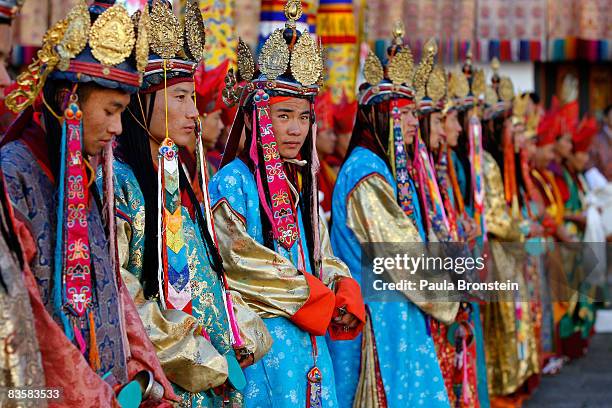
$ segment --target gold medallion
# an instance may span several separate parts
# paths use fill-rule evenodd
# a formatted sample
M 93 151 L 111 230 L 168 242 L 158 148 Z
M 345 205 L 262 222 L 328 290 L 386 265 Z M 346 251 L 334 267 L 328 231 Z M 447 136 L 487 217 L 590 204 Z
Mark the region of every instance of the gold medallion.
M 446 75 L 444 69 L 440 66 L 436 66 L 431 73 L 428 81 L 426 86 L 426 90 L 427 94 L 434 102 L 438 102 L 439 100 L 443 99 L 446 94 Z
M 411 51 L 408 47 L 405 47 L 392 58 L 388 66 L 388 75 L 390 80 L 396 85 L 403 84 L 410 86 L 412 85 L 413 68 L 413 59 Z
M 187 55 L 191 60 L 198 61 L 204 58 L 205 34 L 205 27 L 202 14 L 196 2 L 192 1 L 188 1 L 186 6 L 184 35 L 185 39 L 185 44 L 184 48 Z
M 242 80 L 251 81 L 253 78 L 255 70 L 255 65 L 252 54 L 247 44 L 246 45 L 240 37 L 237 50 L 238 59 L 238 68 L 240 76 Z
M 366 59 L 364 67 L 364 76 L 367 83 L 373 86 L 378 84 L 383 81 L 384 77 L 384 72 L 383 67 L 379 59 L 374 52 L 370 50 Z
M 183 43 L 179 21 L 168 6 L 158 1 L 152 7 L 150 15 L 150 25 L 148 31 L 151 51 L 164 59 L 170 59 L 175 57 L 181 48 Z
M 498 93 L 499 93 L 499 97 L 504 101 L 510 101 L 513 99 L 514 95 L 514 91 L 512 82 L 509 77 L 502 77 L 500 81 Z
M 266 75 L 267 79 L 274 80 L 280 75 L 284 74 L 286 72 L 290 58 L 290 51 L 284 39 L 282 29 L 276 29 L 271 35 L 262 48 L 258 61 L 261 72 Z
M 290 63 L 292 75 L 300 83 L 305 86 L 313 85 L 317 82 L 323 71 L 323 63 L 320 52 L 318 51 L 314 40 L 306 29 L 299 38 L 293 50 Z
M 136 42 L 135 53 L 137 66 L 137 70 L 143 74 L 148 63 L 149 47 L 149 38 L 148 29 L 150 22 L 149 20 L 148 5 L 143 8 L 142 13 L 137 13 L 140 15 L 138 23 L 138 37 Z
M 135 35 L 133 25 L 130 16 L 124 7 L 120 5 L 114 5 L 99 16 L 92 26 L 90 32 L 89 44 L 92 50 L 92 54 L 97 60 L 106 65 L 117 65 L 121 63 L 130 56 L 135 42 Z
M 91 25 L 90 16 L 86 2 L 83 0 L 79 0 L 67 16 L 66 19 L 68 26 L 61 41 L 57 46 L 57 52 L 60 57 L 60 63 L 59 67 L 62 71 L 68 69 L 70 60 L 75 57 L 86 47 L 89 35 Z

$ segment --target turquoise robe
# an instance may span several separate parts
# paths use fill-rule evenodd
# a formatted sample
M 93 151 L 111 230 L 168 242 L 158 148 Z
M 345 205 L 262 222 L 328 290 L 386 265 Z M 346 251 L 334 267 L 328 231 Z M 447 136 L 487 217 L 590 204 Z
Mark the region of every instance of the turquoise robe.
M 411 407 L 449 407 L 449 402 L 433 341 L 429 333 L 427 317 L 415 304 L 407 300 L 391 302 L 370 302 L 365 299 L 370 311 L 387 403 L 390 408 Z M 340 171 L 333 194 L 331 239 L 334 252 L 348 265 L 353 277 L 361 284 L 363 279 L 361 268 L 362 249 L 355 234 L 347 225 L 347 204 L 353 190 L 368 176 L 376 175 L 382 177 L 393 189 L 396 198 L 398 186 L 384 161 L 368 149 L 357 147 L 352 152 Z M 335 342 L 329 344 L 337 379 L 336 385 L 338 394 L 346 397 L 340 403 L 341 407 L 348 408 L 352 406 L 359 378 L 361 354 L 361 336 L 353 341 Z
M 247 384 L 244 394 L 246 407 L 259 408 L 306 407 L 307 374 L 314 364 L 310 335 L 292 322 L 289 318 L 281 316 L 272 317 L 264 316 L 264 321 L 273 339 L 272 349 L 260 361 L 245 369 Z M 237 158 L 220 169 L 210 182 L 209 189 L 213 208 L 222 202 L 229 205 L 231 212 L 241 220 L 249 237 L 249 244 L 261 249 L 264 245 L 263 231 L 257 186 L 253 175 L 242 159 Z M 322 402 L 324 407 L 337 407 L 338 403 L 333 366 L 325 339 L 321 336 L 316 338 L 318 353 L 316 364 L 322 373 Z M 297 242 L 289 251 L 275 243 L 274 250 L 284 265 L 287 260 L 297 268 L 299 255 Z M 309 260 L 306 240 L 302 235 L 300 239 L 304 254 L 304 259 Z M 302 215 L 298 208 L 297 214 L 300 231 L 304 231 Z M 313 273 L 311 263 L 306 261 L 305 266 L 307 273 Z M 231 266 L 226 265 L 228 275 L 232 274 Z M 227 242 L 220 242 L 220 246 L 231 244 Z M 340 398 L 346 399 L 347 395 L 339 394 Z M 237 262 L 250 262 L 247 258 Z M 224 263 L 231 261 L 224 258 Z M 217 214 L 214 219 L 217 225 Z M 266 290 L 264 285 L 260 290 Z

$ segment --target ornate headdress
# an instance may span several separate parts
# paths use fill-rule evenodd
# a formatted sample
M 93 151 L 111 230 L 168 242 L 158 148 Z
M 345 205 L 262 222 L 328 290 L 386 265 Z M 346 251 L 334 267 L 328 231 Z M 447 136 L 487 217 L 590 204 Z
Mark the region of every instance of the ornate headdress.
M 301 0 L 288 0 L 284 8 L 287 21 L 284 29 L 276 29 L 265 42 L 260 52 L 257 67 L 249 47 L 240 39 L 238 46 L 238 79 L 232 68 L 228 73 L 226 80 L 226 86 L 223 92 L 224 101 L 229 107 L 238 103 L 242 106 L 251 101 L 260 89 L 270 96 L 281 94 L 290 96 L 314 98 L 319 90 L 319 83 L 322 77 L 324 67 L 321 49 L 307 30 L 300 32 L 296 27 L 296 22 L 302 15 Z M 237 80 L 247 82 L 243 87 L 237 85 Z
M 76 4 L 65 18 L 56 23 L 44 36 L 42 48 L 38 52 L 36 60 L 16 79 L 19 87 L 6 97 L 6 104 L 13 112 L 20 112 L 33 103 L 42 89 L 47 78 L 78 83 L 92 82 L 106 88 L 120 89 L 130 93 L 136 92 L 141 83 L 143 70 L 146 63 L 146 52 L 148 48 L 147 27 L 143 18 L 132 18 L 124 6 L 112 0 L 97 0 L 88 8 L 85 0 L 77 0 Z
M 530 98 L 529 93 L 523 93 L 522 95 L 518 95 L 514 98 L 512 106 L 512 118 L 513 124 L 526 124 L 527 120 L 527 109 Z
M 477 104 L 480 97 L 484 95 L 486 84 L 484 70 L 480 69 L 475 69 L 472 63 L 472 54 L 469 50 L 460 72 L 453 72 L 449 74 L 449 97 L 454 99 L 455 103 L 463 108 L 469 108 Z
M 491 88 L 487 87 L 485 94 L 485 104 L 492 108 L 493 115 L 496 115 L 505 111 L 511 108 L 511 104 L 515 94 L 514 91 L 514 87 L 512 81 L 509 77 L 499 75 L 500 62 L 497 58 L 493 58 L 491 65 L 493 73 L 491 80 Z
M 434 40 L 430 39 L 425 45 L 422 58 L 414 74 L 414 85 L 416 92 L 417 106 L 420 113 L 425 114 L 434 111 L 440 111 L 444 108 L 447 91 L 447 77 L 443 67 L 435 64 L 435 59 L 438 49 Z
M 403 42 L 404 30 L 403 22 L 397 21 L 393 30 L 393 41 L 391 46 L 387 50 L 387 63 L 385 67 L 375 53 L 370 51 L 367 57 L 364 68 L 364 75 L 366 82 L 360 87 L 360 91 L 358 99 L 360 105 L 366 105 L 375 104 L 387 99 L 393 98 L 414 99 L 414 91 L 412 79 L 414 67 L 413 57 L 410 48 Z
M 6 105 L 16 113 L 28 108 L 31 117 L 31 105 L 41 92 L 47 79 L 76 83 L 94 83 L 102 87 L 132 92 L 136 91 L 141 81 L 141 71 L 136 68 L 136 61 L 142 61 L 140 50 L 147 48 L 146 27 L 141 19 L 132 20 L 127 9 L 111 0 L 96 1 L 89 9 L 84 0 L 78 0 L 66 17 L 54 25 L 44 36 L 42 49 L 37 53 L 37 58 L 17 80 L 19 87 L 6 98 Z M 59 139 L 59 166 L 55 179 L 57 183 L 57 220 L 53 274 L 52 302 L 55 315 L 61 320 L 66 336 L 75 342 L 83 354 L 87 354 L 91 367 L 97 371 L 100 367 L 100 359 L 96 341 L 93 305 L 95 301 L 95 282 L 92 275 L 88 228 L 87 212 L 77 210 L 89 207 L 87 162 L 84 156 L 83 135 L 83 113 L 78 105 L 78 93 L 72 93 L 65 106 L 61 106 L 63 117 L 51 111 L 61 121 L 61 135 L 50 135 Z M 118 263 L 113 259 L 117 279 L 116 284 L 121 285 Z M 120 323 L 124 346 L 128 344 L 124 326 Z M 90 343 L 88 354 L 84 334 L 88 330 Z M 14 130 L 3 142 L 19 137 Z M 114 220 L 114 213 L 109 211 L 107 221 Z M 111 253 L 115 255 L 115 248 L 111 238 Z M 112 144 L 108 142 L 106 151 L 112 151 Z M 28 114 L 21 116 L 30 121 Z
M 140 93 L 150 93 L 183 81 L 192 81 L 197 65 L 204 57 L 205 33 L 205 28 L 202 15 L 196 2 L 189 0 L 186 5 L 184 23 L 182 27 L 172 10 L 171 2 L 167 0 L 148 0 L 150 10 L 143 12 L 141 18 L 145 18 L 149 27 L 149 39 L 150 47 L 147 51 L 148 57 L 145 70 L 143 83 L 140 89 Z

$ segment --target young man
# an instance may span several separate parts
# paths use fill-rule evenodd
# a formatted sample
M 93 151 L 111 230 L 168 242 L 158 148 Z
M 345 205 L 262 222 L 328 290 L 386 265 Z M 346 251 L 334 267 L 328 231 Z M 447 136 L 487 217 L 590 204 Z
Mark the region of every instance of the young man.
M 222 167 L 209 184 L 221 254 L 227 271 L 230 287 L 240 293 L 248 305 L 262 317 L 274 341 L 270 352 L 259 362 L 245 369 L 248 383 L 245 393 L 246 405 L 255 407 L 338 406 L 338 398 L 345 402 L 350 396 L 337 392 L 333 366 L 324 337 L 327 330 L 335 339 L 353 339 L 361 330 L 365 317 L 359 288 L 344 264 L 332 255 L 327 232 L 319 217 L 316 181 L 317 159 L 313 129 L 313 104 L 322 67 L 319 51 L 310 35 L 295 28 L 295 22 L 302 13 L 300 1 L 289 0 L 285 8 L 288 21 L 284 29 L 274 31 L 263 47 L 259 65 L 260 73 L 255 73 L 253 59 L 245 44 L 240 43 L 240 77 L 247 82 L 241 95 L 233 88 L 226 88 L 225 95 L 234 102 L 241 102 L 224 155 Z M 246 149 L 238 156 L 236 151 L 243 129 L 246 129 Z M 225 81 L 232 86 L 235 78 L 230 77 Z
M 129 94 L 137 89 L 141 77 L 131 56 L 135 39 L 133 23 L 126 9 L 112 1 L 98 1 L 90 8 L 83 2 L 78 2 L 67 19 L 55 25 L 47 34 L 37 62 L 41 79 L 32 86 L 32 75 L 27 72 L 17 80 L 21 88 L 7 98 L 7 105 L 15 110 L 25 110 L 9 130 L 0 149 L 0 162 L 7 184 L 9 197 L 19 224 L 18 232 L 24 247 L 24 257 L 36 279 L 32 304 L 36 309 L 36 333 L 41 349 L 46 386 L 59 389 L 62 404 L 68 406 L 91 405 L 105 407 L 118 405 L 116 392 L 120 403 L 127 406 L 127 399 L 143 397 L 129 393 L 132 388 L 121 388 L 140 371 L 155 390 L 153 399 L 176 398 L 162 371 L 152 346 L 144 337 L 144 330 L 123 282 L 116 272 L 102 218 L 101 196 L 93 183 L 94 174 L 89 161 L 107 147 L 115 135 L 121 133 L 121 114 L 129 101 Z M 118 45 L 108 31 L 120 33 L 127 42 Z M 77 35 L 64 37 L 63 33 L 83 33 L 79 28 L 90 25 L 85 37 Z M 30 106 L 38 96 L 44 103 Z
M 180 42 L 156 41 L 151 43 L 143 82 L 123 116 L 124 131 L 119 140 L 113 165 L 115 177 L 114 203 L 118 228 L 117 233 L 122 273 L 131 290 L 148 335 L 157 349 L 162 366 L 186 406 L 221 406 L 226 402 L 234 406 L 243 406 L 240 391 L 244 385 L 244 375 L 241 369 L 263 356 L 269 346 L 268 336 L 260 319 L 247 308 L 232 304 L 240 298 L 230 298 L 226 290 L 224 273 L 211 216 L 203 162 L 204 158 L 201 133 L 196 137 L 198 112 L 194 98 L 194 71 L 201 59 L 204 46 L 204 35 L 190 36 L 188 29 L 203 26 L 202 16 L 196 4 L 189 2 L 185 18 L 187 30 L 181 29 L 168 1 L 151 2 L 151 15 L 159 24 L 151 27 L 153 39 L 178 38 Z M 199 168 L 194 172 L 203 200 L 198 199 L 184 170 L 177 150 L 195 144 Z
M 405 76 L 412 71 L 410 51 L 403 44 L 403 28 L 399 24 L 394 31 L 394 41 L 387 51 L 389 63 L 383 77 L 383 67 L 377 56 L 370 52 L 364 71 L 367 80 L 360 88 L 357 118 L 347 156 L 338 176 L 333 198 L 332 243 L 336 254 L 346 262 L 355 278 L 361 282 L 367 281 L 361 269 L 362 245 L 370 243 L 402 243 L 408 251 L 421 255 L 423 250 L 421 243 L 426 241 L 424 218 L 410 165 L 412 161 L 408 153 L 409 147 L 417 142 L 418 126 L 412 78 Z M 367 301 L 368 319 L 362 339 L 330 344 L 336 370 L 338 391 L 348 397 L 340 402 L 342 407 L 361 406 L 382 406 L 397 407 L 412 406 L 447 407 L 449 402 L 433 341 L 429 333 L 429 315 L 450 324 L 456 315 L 457 305 L 437 301 L 428 302 L 427 293 L 404 291 L 402 301 Z M 389 273 L 395 283 L 405 278 L 400 272 Z

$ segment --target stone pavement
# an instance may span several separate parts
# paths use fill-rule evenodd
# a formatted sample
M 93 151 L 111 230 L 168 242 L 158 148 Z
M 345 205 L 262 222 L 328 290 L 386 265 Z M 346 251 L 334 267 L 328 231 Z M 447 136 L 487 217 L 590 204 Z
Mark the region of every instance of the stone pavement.
M 555 376 L 543 376 L 540 385 L 531 398 L 523 406 L 527 408 L 612 408 L 612 334 L 596 334 L 592 339 L 589 349 L 585 357 L 574 361 L 564 366 L 560 373 Z

